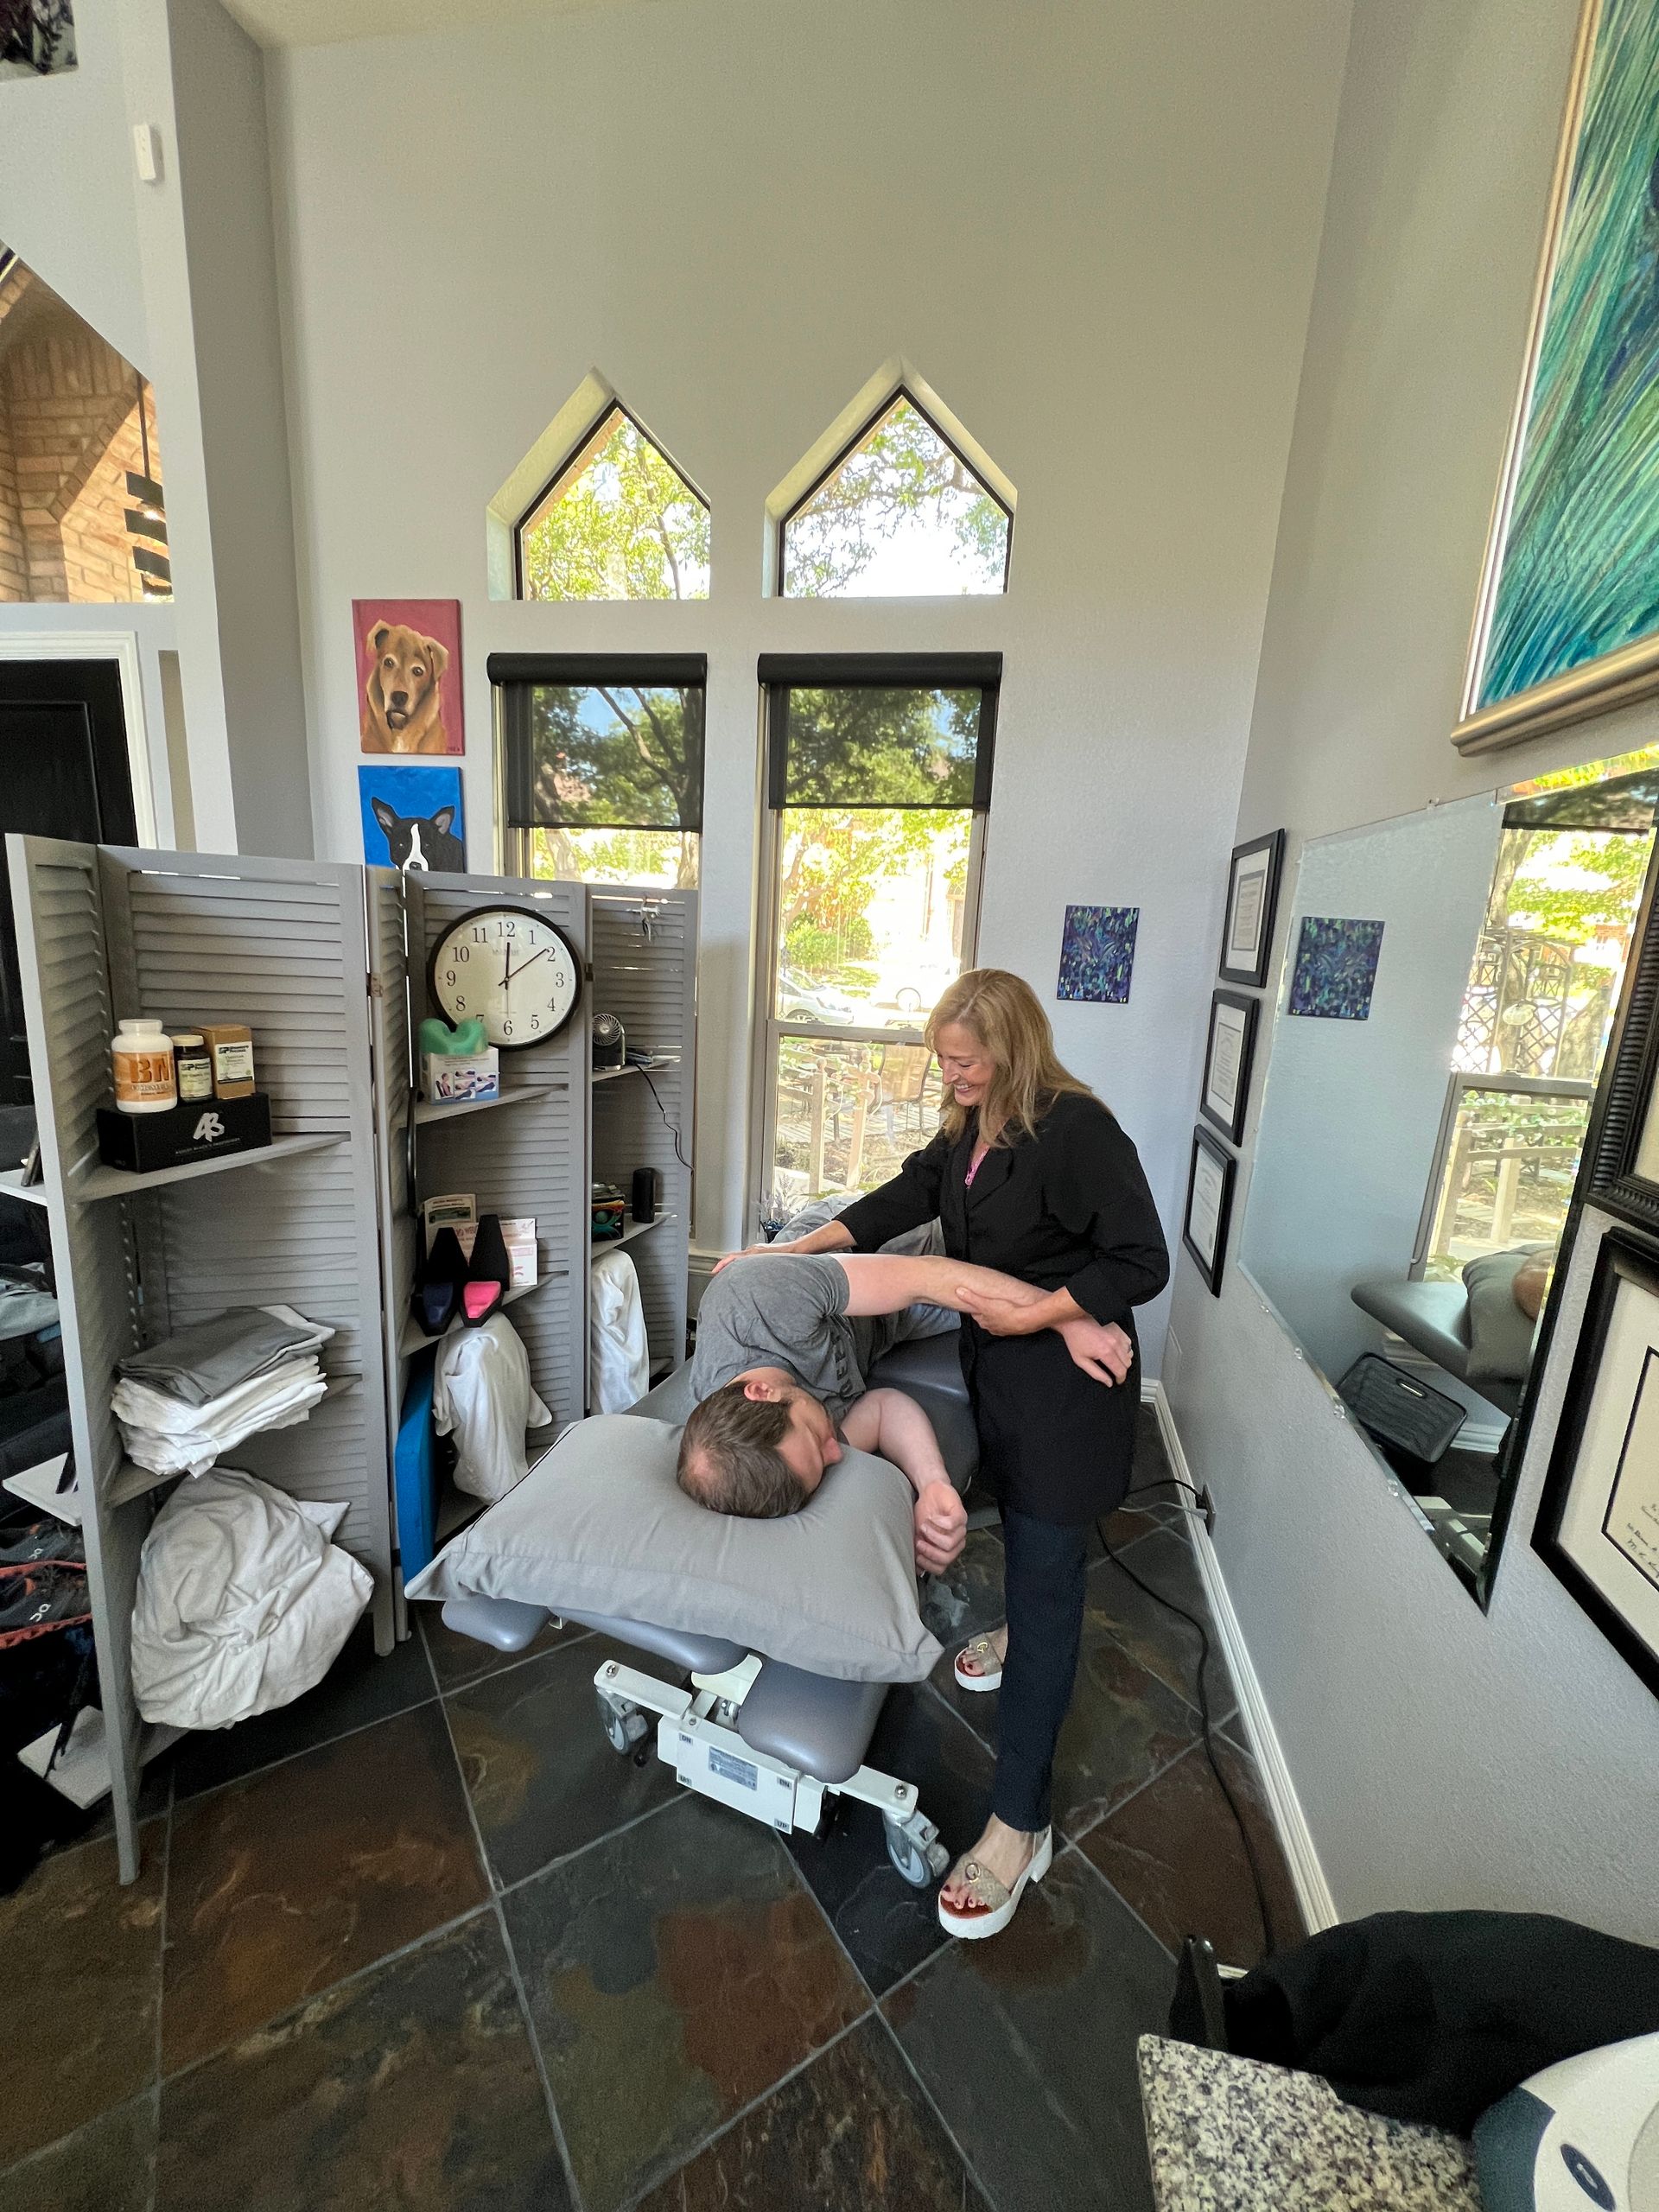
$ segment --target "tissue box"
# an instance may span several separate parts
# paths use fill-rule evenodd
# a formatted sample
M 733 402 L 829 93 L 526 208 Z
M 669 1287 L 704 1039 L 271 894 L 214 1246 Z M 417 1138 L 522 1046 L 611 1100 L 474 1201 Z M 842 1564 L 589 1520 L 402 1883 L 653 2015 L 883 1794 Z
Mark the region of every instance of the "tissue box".
M 498 1048 L 492 1047 L 474 1055 L 427 1055 L 423 1056 L 423 1081 L 428 1101 L 433 1104 L 473 1103 L 500 1096 L 499 1056 Z

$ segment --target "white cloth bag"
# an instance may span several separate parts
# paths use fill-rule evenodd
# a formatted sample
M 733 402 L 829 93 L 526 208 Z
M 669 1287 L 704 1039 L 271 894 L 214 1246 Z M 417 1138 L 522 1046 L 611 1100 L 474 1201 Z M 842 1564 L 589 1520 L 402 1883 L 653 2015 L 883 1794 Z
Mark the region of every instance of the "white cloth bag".
M 220 1728 L 289 1702 L 321 1681 L 372 1599 L 372 1579 L 358 1560 L 330 1541 L 347 1507 L 296 1500 L 246 1473 L 217 1467 L 175 1491 L 156 1517 L 143 1548 L 134 1608 L 130 1666 L 135 1699 L 143 1720 L 197 1729 Z
M 524 1430 L 546 1426 L 553 1416 L 531 1388 L 527 1354 L 520 1337 L 504 1316 L 498 1313 L 476 1329 L 455 1324 L 439 1348 L 432 1405 L 437 1433 L 454 1436 L 458 1455 L 454 1480 L 459 1489 L 492 1503 L 504 1496 L 527 1473 Z
M 615 1249 L 595 1255 L 591 1268 L 590 1371 L 594 1413 L 605 1414 L 626 1412 L 647 1393 L 650 1386 L 649 1344 L 637 1272 L 627 1253 Z

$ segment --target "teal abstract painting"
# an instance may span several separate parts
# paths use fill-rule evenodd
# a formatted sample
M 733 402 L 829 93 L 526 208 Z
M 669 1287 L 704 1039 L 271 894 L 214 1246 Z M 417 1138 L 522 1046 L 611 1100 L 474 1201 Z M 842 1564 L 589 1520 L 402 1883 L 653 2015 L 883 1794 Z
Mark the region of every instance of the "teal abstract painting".
M 1518 452 L 1510 456 L 1509 519 L 1487 588 L 1489 616 L 1471 714 L 1567 676 L 1659 632 L 1659 0 L 1593 0 L 1584 26 L 1567 129 L 1576 127 L 1541 325 L 1535 331 L 1532 386 Z

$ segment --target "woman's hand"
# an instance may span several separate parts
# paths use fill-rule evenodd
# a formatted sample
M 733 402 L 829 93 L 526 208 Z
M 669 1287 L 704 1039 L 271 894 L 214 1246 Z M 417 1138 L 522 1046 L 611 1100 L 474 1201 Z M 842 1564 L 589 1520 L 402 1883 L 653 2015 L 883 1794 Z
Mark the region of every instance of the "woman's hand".
M 790 1242 L 762 1242 L 727 1255 L 717 1262 L 712 1273 L 716 1274 L 737 1259 L 769 1254 L 790 1254 L 804 1255 L 850 1249 L 855 1241 L 850 1232 L 842 1226 L 838 1219 L 833 1218 L 816 1230 Z
M 925 1485 L 918 1495 L 914 1515 L 916 1565 L 921 1573 L 941 1574 L 961 1554 L 966 1538 L 966 1510 L 960 1498 L 949 1481 L 937 1481 Z
M 1133 1341 L 1118 1325 L 1102 1325 L 1089 1319 L 1065 1321 L 1058 1325 L 1058 1332 L 1066 1343 L 1071 1357 L 1085 1373 L 1108 1386 L 1124 1382 L 1130 1371 L 1135 1358 Z

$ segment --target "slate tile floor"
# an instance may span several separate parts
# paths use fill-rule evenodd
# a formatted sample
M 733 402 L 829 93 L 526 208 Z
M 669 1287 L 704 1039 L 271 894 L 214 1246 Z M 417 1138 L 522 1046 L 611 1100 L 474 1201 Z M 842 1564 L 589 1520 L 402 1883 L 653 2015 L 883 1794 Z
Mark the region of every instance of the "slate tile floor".
M 1056 2212 L 1150 2204 L 1133 2055 L 1136 2034 L 1163 2024 L 1179 1937 L 1195 1928 L 1241 1964 L 1263 1948 L 1248 1859 L 1200 1741 L 1195 1633 L 1144 1594 L 1125 1572 L 1201 1614 L 1201 1584 L 1175 1517 L 1152 1498 L 1112 1524 L 1115 1553 L 1091 1566 L 1083 1671 L 1061 1748 L 1056 1863 L 1002 1937 L 969 1947 L 943 1939 L 931 1902 L 891 1872 L 874 1814 L 849 1804 L 825 1840 L 780 1839 L 611 1752 L 595 1716 L 590 1679 L 608 1646 L 581 1631 L 551 1632 L 513 1662 L 449 1635 L 425 1606 L 415 1637 L 385 1662 L 355 1645 L 310 1698 L 225 1735 L 188 1739 L 156 1781 L 140 1882 L 121 1889 L 107 1835 L 56 1852 L 0 1910 L 7 2094 L 0 2101 L 0 2212 Z M 912 1779 L 954 1853 L 978 1834 L 993 1767 L 997 1697 L 958 1694 L 948 1670 L 888 1698 L 869 1759 Z M 1218 1656 L 1207 1679 L 1219 1763 L 1251 1835 L 1277 1945 L 1299 1936 L 1295 1903 Z M 950 1644 L 999 1618 L 1001 1544 L 983 1530 L 929 1605 Z M 1167 1472 L 1149 1419 L 1136 1480 Z

